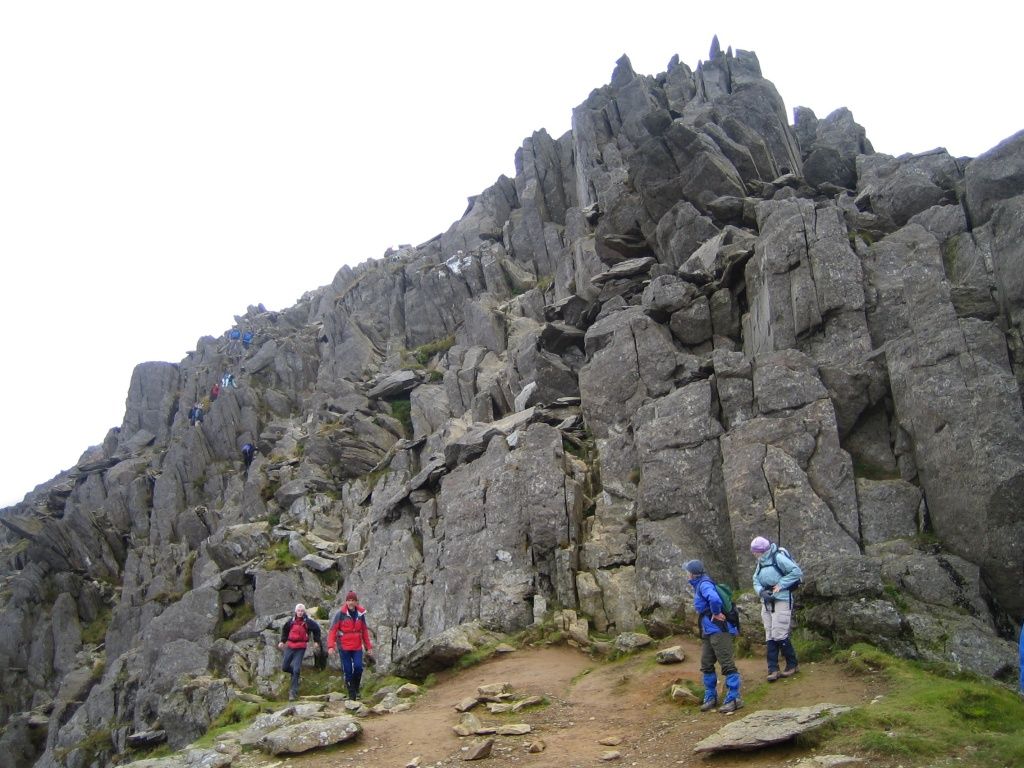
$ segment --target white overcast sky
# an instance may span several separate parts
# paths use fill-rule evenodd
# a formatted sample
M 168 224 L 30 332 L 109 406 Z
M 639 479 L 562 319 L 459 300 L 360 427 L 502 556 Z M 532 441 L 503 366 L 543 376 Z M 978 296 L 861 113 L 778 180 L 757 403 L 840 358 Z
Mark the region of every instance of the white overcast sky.
M 468 198 L 513 171 L 514 152 L 531 132 L 545 127 L 556 138 L 569 129 L 571 109 L 608 81 L 619 55 L 628 54 L 637 73 L 658 74 L 676 52 L 691 68 L 707 55 L 713 33 L 727 46 L 755 51 L 790 110 L 803 104 L 822 117 L 839 106 L 849 106 L 878 151 L 899 155 L 944 146 L 955 155 L 977 155 L 1023 127 L 1019 3 L 642 2 L 398 2 L 191 2 L 9 0 L 0 4 L 0 222 L 3 434 L 0 440 L 0 506 L 16 502 L 35 485 L 74 465 L 83 451 L 121 422 L 132 368 L 145 360 L 180 361 L 200 336 L 222 334 L 251 303 L 281 310 L 305 292 L 330 282 L 340 266 L 380 257 L 389 245 L 424 242 L 462 215 Z

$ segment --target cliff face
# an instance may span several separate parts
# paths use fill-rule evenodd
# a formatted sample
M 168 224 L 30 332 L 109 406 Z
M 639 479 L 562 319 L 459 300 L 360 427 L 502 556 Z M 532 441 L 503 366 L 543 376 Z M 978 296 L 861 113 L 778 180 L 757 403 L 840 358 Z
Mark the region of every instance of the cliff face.
M 558 139 L 536 132 L 516 153 L 516 172 L 472 199 L 463 218 L 432 240 L 350 268 L 282 313 L 250 308 L 236 327 L 255 333 L 253 345 L 205 336 L 180 364 L 142 363 L 132 377 L 123 424 L 69 470 L 0 513 L 0 658 L 2 743 L 24 765 L 36 760 L 31 734 L 48 723 L 40 765 L 82 766 L 125 746 L 131 733 L 160 728 L 175 747 L 190 742 L 241 688 L 270 694 L 277 686 L 276 628 L 295 602 L 332 607 L 349 588 L 369 607 L 382 665 L 424 670 L 432 640 L 471 622 L 502 633 L 520 630 L 548 607 L 577 608 L 599 632 L 666 631 L 686 620 L 689 597 L 681 562 L 700 557 L 717 578 L 749 589 L 751 537 L 766 535 L 794 552 L 807 574 L 800 620 L 812 630 L 844 642 L 865 639 L 909 656 L 949 660 L 993 676 L 1014 665 L 1014 647 L 998 636 L 1024 616 L 1024 346 L 1024 132 L 976 159 L 952 158 L 943 150 L 894 158 L 876 153 L 847 109 L 821 119 L 801 108 L 792 127 L 753 53 L 717 50 L 694 70 L 674 59 L 658 77 L 636 75 L 624 56 L 606 84 L 573 111 L 573 130 Z M 228 371 L 236 375 L 193 427 L 187 413 Z M 250 468 L 240 460 L 246 441 L 258 447 Z

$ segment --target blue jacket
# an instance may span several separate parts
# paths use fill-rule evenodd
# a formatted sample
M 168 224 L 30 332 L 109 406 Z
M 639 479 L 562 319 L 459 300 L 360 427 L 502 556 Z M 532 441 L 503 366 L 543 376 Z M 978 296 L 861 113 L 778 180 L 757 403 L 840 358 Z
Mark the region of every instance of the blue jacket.
M 1024 625 L 1023 623 L 1021 629 L 1020 646 L 1019 650 L 1020 656 L 1020 693 L 1024 695 Z
M 777 544 L 772 543 L 769 549 L 758 559 L 752 580 L 754 592 L 759 595 L 762 590 L 779 584 L 781 588 L 775 595 L 775 600 L 780 601 L 789 600 L 791 595 L 789 587 L 795 584 L 803 578 L 802 571 L 796 562 L 781 551 Z M 773 564 L 773 553 L 778 564 L 778 570 Z
M 712 621 L 711 616 L 722 612 L 723 604 L 714 583 L 705 573 L 697 578 L 687 580 L 694 589 L 694 608 L 700 616 L 700 623 L 703 636 L 723 632 L 722 626 Z M 726 623 L 729 634 L 738 635 L 738 629 L 731 623 Z

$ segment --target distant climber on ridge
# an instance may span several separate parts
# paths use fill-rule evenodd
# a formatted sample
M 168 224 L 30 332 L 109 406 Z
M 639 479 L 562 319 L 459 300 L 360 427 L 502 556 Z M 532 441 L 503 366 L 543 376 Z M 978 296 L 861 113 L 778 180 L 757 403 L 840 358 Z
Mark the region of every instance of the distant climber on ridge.
M 247 442 L 242 446 L 241 451 L 246 469 L 247 471 L 253 460 L 255 449 L 251 442 Z

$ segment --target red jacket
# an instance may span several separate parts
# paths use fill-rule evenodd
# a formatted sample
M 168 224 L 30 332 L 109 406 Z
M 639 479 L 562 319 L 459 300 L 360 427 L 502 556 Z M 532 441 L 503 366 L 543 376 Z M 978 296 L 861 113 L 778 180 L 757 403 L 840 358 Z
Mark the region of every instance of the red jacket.
M 347 651 L 356 651 L 361 650 L 365 647 L 366 652 L 372 650 L 372 645 L 368 628 L 366 623 L 365 610 L 361 605 L 357 605 L 354 617 L 344 605 L 337 613 L 332 620 L 328 635 L 328 649 L 336 649 L 336 635 L 341 634 L 341 649 Z
M 294 649 L 307 647 L 309 641 L 312 640 L 319 644 L 321 643 L 321 629 L 319 623 L 312 619 L 307 615 L 302 622 L 297 622 L 294 614 L 282 627 L 281 642 L 285 643 L 288 647 Z

